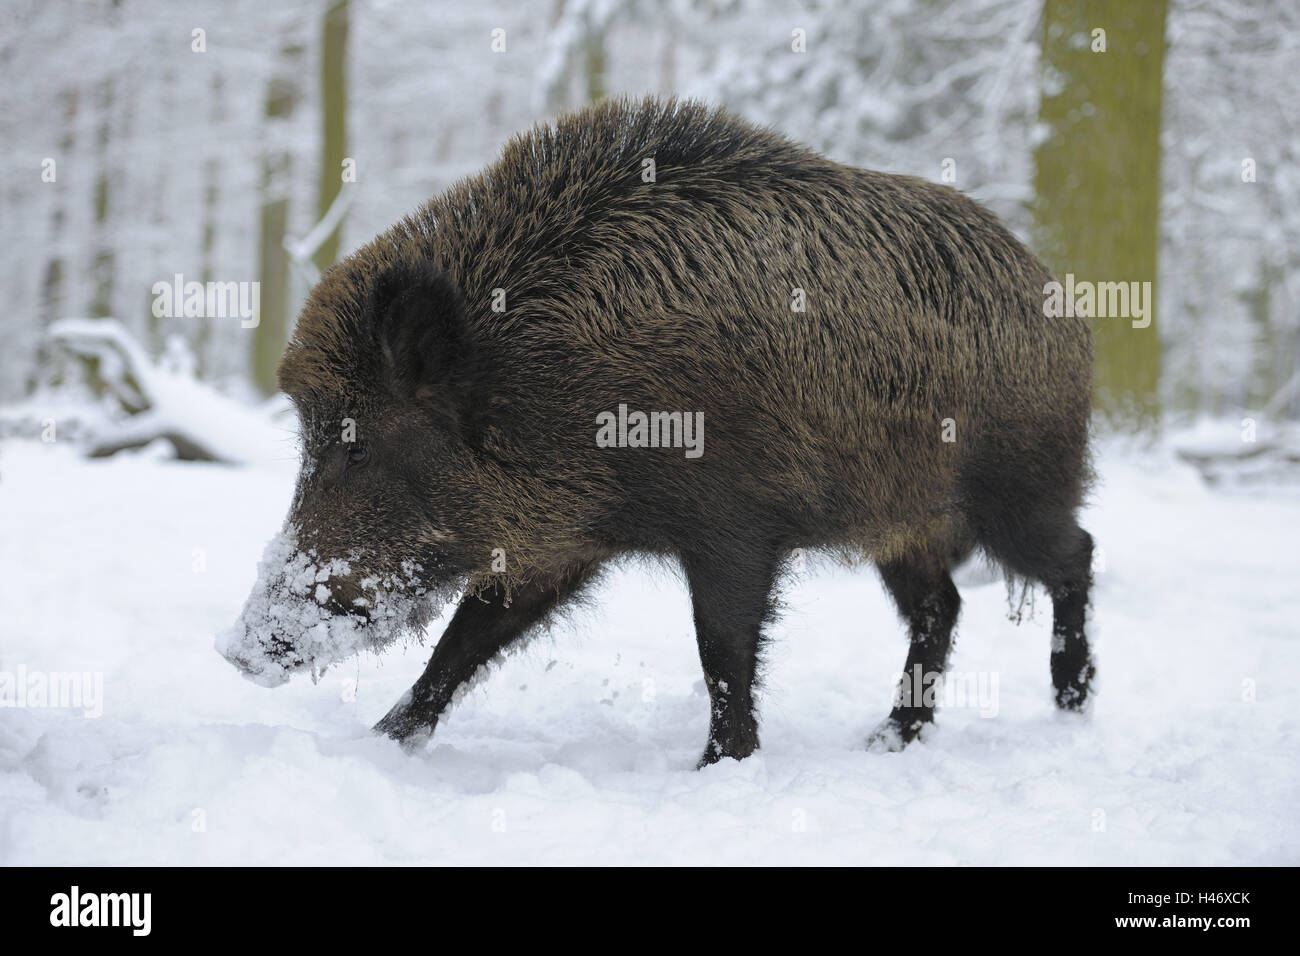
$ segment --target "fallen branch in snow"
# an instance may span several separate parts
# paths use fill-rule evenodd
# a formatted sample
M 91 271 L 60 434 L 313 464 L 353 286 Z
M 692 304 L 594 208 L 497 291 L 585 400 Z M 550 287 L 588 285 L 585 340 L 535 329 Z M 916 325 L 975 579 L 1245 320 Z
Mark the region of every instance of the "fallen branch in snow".
M 1240 425 L 1233 423 L 1201 422 L 1191 429 L 1171 436 L 1171 443 L 1177 458 L 1197 468 L 1206 483 L 1211 485 L 1274 482 L 1293 484 L 1300 479 L 1300 430 L 1288 423 L 1273 422 L 1268 433 L 1256 435 L 1253 423 L 1247 418 Z
M 91 371 L 98 385 L 118 402 L 126 416 L 91 437 L 90 457 L 106 457 L 123 450 L 140 448 L 162 437 L 169 441 L 181 460 L 244 463 L 281 458 L 292 453 L 291 432 L 272 418 L 284 403 L 273 399 L 270 409 L 253 409 L 220 393 L 196 379 L 182 361 L 172 361 L 173 368 L 151 360 L 139 344 L 117 320 L 72 318 L 54 322 L 49 331 L 54 345 L 75 356 L 95 361 Z

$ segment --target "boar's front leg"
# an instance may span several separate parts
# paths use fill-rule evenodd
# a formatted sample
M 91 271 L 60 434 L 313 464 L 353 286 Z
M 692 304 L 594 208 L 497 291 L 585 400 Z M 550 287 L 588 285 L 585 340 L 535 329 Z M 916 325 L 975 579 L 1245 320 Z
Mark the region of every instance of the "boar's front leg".
M 565 602 L 593 577 L 597 564 L 593 561 L 576 565 L 553 579 L 507 589 L 503 583 L 495 582 L 481 593 L 465 595 L 434 650 L 425 671 L 409 691 L 375 727 L 375 731 L 401 741 L 432 733 L 439 717 L 462 685 L 476 674 L 480 668 L 542 621 L 547 614 Z
M 771 591 L 781 560 L 781 551 L 773 546 L 756 544 L 751 547 L 738 546 L 722 552 L 686 552 L 682 557 L 691 595 L 698 646 L 711 704 L 709 740 L 697 766 L 704 767 L 726 757 L 743 760 L 758 748 L 757 720 L 752 695 L 763 625 L 769 620 L 772 611 Z

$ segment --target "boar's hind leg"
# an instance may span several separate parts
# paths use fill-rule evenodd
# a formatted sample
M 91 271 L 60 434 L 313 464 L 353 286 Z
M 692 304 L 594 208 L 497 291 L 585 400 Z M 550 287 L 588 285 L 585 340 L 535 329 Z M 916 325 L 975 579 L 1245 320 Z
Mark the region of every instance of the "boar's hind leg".
M 937 698 L 943 687 L 942 678 L 951 646 L 951 637 L 960 607 L 960 598 L 948 571 L 946 560 L 938 555 L 924 555 L 885 563 L 880 566 L 881 577 L 909 627 L 910 645 L 895 705 L 887 719 L 869 738 L 868 745 L 872 750 L 899 750 L 916 738 L 925 725 L 934 721 Z
M 742 760 L 758 748 L 757 720 L 752 695 L 762 630 L 772 613 L 771 592 L 782 554 L 772 546 L 756 546 L 751 549 L 737 547 L 724 553 L 689 552 L 681 555 L 691 595 L 698 647 L 711 703 L 709 741 L 697 766 L 702 767 L 726 757 Z
M 1091 681 L 1095 673 L 1085 627 L 1085 621 L 1091 586 L 1091 571 L 1093 544 L 1091 535 L 1074 525 L 1073 532 L 1067 540 L 1066 557 L 1048 583 L 1054 606 L 1053 641 L 1050 662 L 1057 707 L 1064 710 L 1081 710 L 1087 702 Z
M 545 616 L 570 598 L 592 578 L 597 564 L 590 562 L 574 567 L 556 579 L 512 588 L 508 596 L 503 585 L 497 582 L 479 594 L 465 595 L 437 645 L 424 672 L 411 689 L 373 729 L 399 740 L 430 733 L 459 688 L 498 654 L 543 620 Z
M 1085 627 L 1090 588 L 1093 545 L 1091 536 L 1076 523 L 1070 509 L 1062 507 L 1032 510 L 1018 520 L 992 524 L 983 533 L 984 545 L 1014 573 L 1039 581 L 1046 587 L 1053 601 L 1053 632 L 1050 665 L 1057 707 L 1063 710 L 1081 711 L 1088 700 L 1091 681 L 1095 673 Z
M 1093 544 L 1091 536 L 1070 518 L 1050 527 L 1051 533 L 1038 548 L 1016 554 L 1014 570 L 1040 580 L 1045 585 L 1053 601 L 1053 630 L 1050 666 L 1057 708 L 1070 711 L 1081 711 L 1087 702 L 1095 671 L 1085 627 L 1092 580 L 1091 571 Z

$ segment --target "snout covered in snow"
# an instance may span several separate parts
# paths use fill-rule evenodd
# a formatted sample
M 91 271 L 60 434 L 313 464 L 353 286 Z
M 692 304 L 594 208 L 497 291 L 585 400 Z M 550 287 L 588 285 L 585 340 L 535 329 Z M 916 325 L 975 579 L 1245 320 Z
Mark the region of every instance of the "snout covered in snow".
M 364 649 L 379 651 L 401 636 L 419 632 L 444 603 L 418 582 L 419 567 L 410 564 L 400 574 L 381 577 L 370 573 L 363 577 L 354 570 L 355 559 L 320 559 L 313 551 L 300 549 L 296 532 L 291 527 L 270 541 L 259 566 L 258 579 L 236 623 L 216 637 L 215 649 L 254 683 L 271 688 L 287 682 L 293 673 L 309 669 L 313 674 Z

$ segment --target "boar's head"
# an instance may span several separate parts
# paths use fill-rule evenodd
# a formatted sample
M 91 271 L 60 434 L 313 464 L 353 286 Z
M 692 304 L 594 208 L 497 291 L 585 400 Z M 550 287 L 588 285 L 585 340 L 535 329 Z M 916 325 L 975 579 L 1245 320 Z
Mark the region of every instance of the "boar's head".
M 235 626 L 217 638 L 217 649 L 251 680 L 269 687 L 285 682 L 293 671 L 320 668 L 362 649 L 377 649 L 424 626 L 492 551 L 490 543 L 470 531 L 484 475 L 466 437 L 477 363 L 462 298 L 453 282 L 437 268 L 414 257 L 379 262 L 357 255 L 327 272 L 308 299 L 279 368 L 280 385 L 296 404 L 300 419 L 301 469 L 285 527 L 267 546 L 254 590 Z

